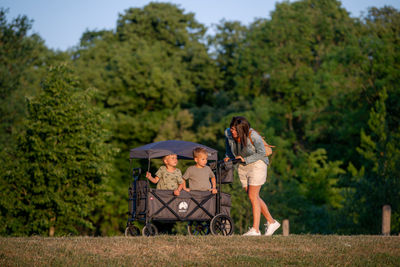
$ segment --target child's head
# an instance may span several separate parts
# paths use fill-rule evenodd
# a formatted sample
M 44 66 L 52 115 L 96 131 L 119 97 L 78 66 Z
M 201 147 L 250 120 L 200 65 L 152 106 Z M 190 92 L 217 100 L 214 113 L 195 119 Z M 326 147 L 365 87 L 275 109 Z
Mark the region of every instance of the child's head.
M 196 163 L 199 167 L 203 167 L 206 166 L 208 157 L 208 153 L 207 153 L 206 149 L 205 149 L 201 147 L 198 147 L 193 150 L 193 156 Z
M 169 154 L 171 155 L 164 156 L 162 159 L 165 165 L 168 166 L 175 167 L 178 163 L 177 155 L 175 154 Z

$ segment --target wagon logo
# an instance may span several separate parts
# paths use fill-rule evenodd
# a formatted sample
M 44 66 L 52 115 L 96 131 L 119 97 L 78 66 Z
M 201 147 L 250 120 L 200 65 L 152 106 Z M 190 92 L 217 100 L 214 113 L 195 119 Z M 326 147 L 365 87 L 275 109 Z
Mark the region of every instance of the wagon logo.
M 179 203 L 178 208 L 179 209 L 178 212 L 187 212 L 188 208 L 188 203 L 184 201 L 183 201 Z

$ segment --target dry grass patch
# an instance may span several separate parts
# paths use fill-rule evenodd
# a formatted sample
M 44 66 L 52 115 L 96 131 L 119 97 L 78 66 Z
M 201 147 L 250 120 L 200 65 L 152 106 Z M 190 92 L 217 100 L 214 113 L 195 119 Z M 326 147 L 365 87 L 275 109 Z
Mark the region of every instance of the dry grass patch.
M 154 237 L 75 237 L 53 238 L 36 237 L 26 238 L 0 238 L 0 266 L 144 266 L 254 266 L 285 266 L 289 265 L 304 266 L 399 266 L 400 260 L 400 237 L 362 236 L 331 236 L 309 235 L 292 235 L 288 237 L 279 236 L 265 237 L 250 237 L 232 236 L 228 237 L 208 236 L 197 237 L 189 236 L 174 236 L 162 235 Z

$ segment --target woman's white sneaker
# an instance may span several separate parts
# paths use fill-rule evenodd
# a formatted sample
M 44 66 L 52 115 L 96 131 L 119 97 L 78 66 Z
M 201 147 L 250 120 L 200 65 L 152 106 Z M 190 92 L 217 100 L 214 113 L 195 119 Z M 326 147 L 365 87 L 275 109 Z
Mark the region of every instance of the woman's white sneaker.
M 266 229 L 265 236 L 272 236 L 275 231 L 280 227 L 280 223 L 279 222 L 275 220 L 275 222 L 271 224 L 268 223 L 266 226 Z
M 249 231 L 242 235 L 245 236 L 260 236 L 261 234 L 261 233 L 256 231 L 256 229 L 252 228 L 250 228 Z

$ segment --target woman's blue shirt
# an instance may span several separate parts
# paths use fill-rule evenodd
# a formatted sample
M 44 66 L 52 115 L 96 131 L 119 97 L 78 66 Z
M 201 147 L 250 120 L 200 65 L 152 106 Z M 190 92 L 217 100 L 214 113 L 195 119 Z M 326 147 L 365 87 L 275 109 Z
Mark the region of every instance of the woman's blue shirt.
M 266 153 L 264 145 L 262 138 L 254 129 L 250 129 L 251 131 L 250 136 L 251 134 L 251 140 L 253 141 L 254 145 L 251 142 L 249 138 L 247 138 L 247 144 L 244 148 L 240 143 L 235 142 L 229 127 L 225 131 L 226 153 L 226 157 L 229 157 L 231 159 L 235 159 L 236 156 L 242 156 L 245 161 L 245 165 L 255 162 L 259 160 L 263 160 L 268 166 L 269 160 L 265 153 Z

